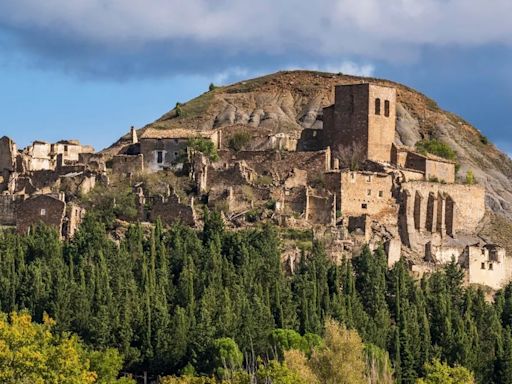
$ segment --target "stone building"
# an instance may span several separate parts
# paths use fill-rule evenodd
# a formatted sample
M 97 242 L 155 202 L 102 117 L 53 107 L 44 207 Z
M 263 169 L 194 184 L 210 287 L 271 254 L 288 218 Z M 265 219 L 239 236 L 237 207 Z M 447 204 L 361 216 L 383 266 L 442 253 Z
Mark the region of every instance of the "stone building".
M 182 203 L 179 197 L 174 193 L 168 197 L 160 196 L 156 196 L 152 198 L 152 204 L 149 216 L 151 222 L 153 222 L 159 219 L 166 225 L 170 225 L 177 222 L 181 222 L 186 225 L 195 226 L 196 220 L 193 204 L 193 198 L 190 204 L 186 204 Z
M 55 228 L 62 237 L 71 238 L 75 233 L 85 214 L 85 210 L 73 204 L 67 204 L 64 200 L 64 196 L 62 195 L 35 195 L 19 203 L 17 208 L 16 221 L 16 229 L 19 234 L 28 234 L 31 228 L 41 223 Z
M 389 211 L 389 208 L 396 205 L 392 195 L 393 183 L 392 176 L 386 173 L 380 172 L 337 170 L 325 173 L 325 182 L 328 189 L 336 195 L 337 199 L 336 210 L 345 217 L 366 215 L 375 216 Z
M 464 254 L 464 262 L 468 272 L 468 282 L 471 284 L 480 284 L 489 286 L 494 289 L 500 289 L 507 283 L 510 276 L 505 258 L 505 250 L 502 248 L 493 244 L 487 244 L 483 246 L 473 245 L 466 247 Z
M 0 192 L 1 192 L 7 189 L 9 180 L 11 173 L 15 171 L 16 165 L 16 160 L 17 152 L 16 145 L 9 137 L 3 136 L 5 137 L 0 138 Z
M 153 172 L 161 170 L 173 168 L 181 159 L 187 155 L 186 151 L 188 146 L 189 140 L 196 138 L 211 140 L 214 144 L 216 148 L 220 148 L 221 142 L 221 130 L 201 131 L 182 129 L 165 130 L 161 129 L 149 128 L 142 133 L 138 139 L 138 152 L 133 154 L 142 154 L 144 159 L 144 166 L 147 171 Z
M 24 163 L 26 171 L 55 170 L 58 165 L 58 158 L 60 158 L 61 165 L 76 163 L 79 161 L 80 154 L 85 153 L 93 154 L 95 149 L 90 146 L 82 146 L 78 140 L 64 140 L 53 144 L 42 141 L 35 141 L 28 147 L 24 151 Z
M 396 89 L 367 83 L 335 86 L 335 103 L 324 109 L 323 114 L 324 123 L 323 125 L 322 140 L 325 146 L 329 146 L 334 149 L 341 148 L 350 151 L 356 149 L 361 150 L 365 158 L 373 161 L 390 163 L 391 157 L 391 149 L 395 135 L 396 113 Z

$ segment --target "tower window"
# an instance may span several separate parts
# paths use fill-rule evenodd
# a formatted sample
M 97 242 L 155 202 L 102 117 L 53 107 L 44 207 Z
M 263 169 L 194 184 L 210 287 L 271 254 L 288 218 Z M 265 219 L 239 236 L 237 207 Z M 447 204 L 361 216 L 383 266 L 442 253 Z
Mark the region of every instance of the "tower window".
M 493 263 L 489 263 L 489 270 L 493 270 Z
M 163 162 L 163 151 L 157 151 L 157 162 L 158 164 L 162 164 Z
M 380 196 L 378 197 L 383 197 L 383 191 L 379 191 L 378 195 Z
M 367 192 L 367 196 L 371 196 L 371 189 L 368 189 Z
M 485 269 L 485 263 L 482 262 L 481 265 L 481 269 Z
M 385 110 L 384 112 L 385 116 L 385 117 L 389 117 L 390 115 L 390 104 L 389 100 L 385 100 L 384 106 Z
M 363 203 L 361 206 L 362 209 L 367 209 L 367 207 L 368 207 L 366 203 Z
M 380 98 L 376 98 L 375 101 L 375 113 L 376 115 L 380 115 L 381 113 L 381 102 Z

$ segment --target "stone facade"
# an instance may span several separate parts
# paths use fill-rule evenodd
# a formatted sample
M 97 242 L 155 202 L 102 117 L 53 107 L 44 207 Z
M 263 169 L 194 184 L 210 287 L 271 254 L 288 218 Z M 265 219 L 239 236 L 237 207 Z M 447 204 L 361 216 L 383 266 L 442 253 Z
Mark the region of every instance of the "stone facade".
M 43 223 L 56 229 L 61 234 L 62 232 L 64 220 L 66 212 L 66 203 L 60 198 L 48 195 L 38 195 L 28 199 L 19 204 L 17 215 L 17 221 L 16 225 L 18 233 L 25 234 L 29 232 L 30 228 L 40 223 Z
M 165 224 L 170 225 L 179 221 L 186 225 L 195 226 L 196 220 L 193 205 L 193 199 L 189 205 L 181 203 L 180 199 L 176 194 L 172 194 L 168 197 L 159 196 L 154 198 L 150 213 L 150 220 L 154 222 L 159 219 Z
M 211 140 L 217 148 L 220 148 L 221 142 L 221 130 L 207 131 L 197 131 L 181 129 L 169 130 L 165 130 L 149 128 L 138 138 L 139 153 L 143 155 L 145 169 L 150 172 L 155 172 L 161 170 L 174 168 L 178 164 L 184 162 L 187 156 L 187 148 L 190 139 L 201 138 Z
M 325 174 L 327 188 L 337 196 L 337 210 L 342 215 L 348 217 L 366 215 L 375 216 L 388 212 L 389 208 L 395 206 L 395 202 L 392 198 L 392 192 L 393 184 L 391 175 L 384 173 L 345 170 L 343 171 L 333 171 Z
M 510 277 L 507 270 L 505 254 L 505 250 L 504 249 L 493 244 L 489 244 L 482 247 L 474 245 L 466 247 L 464 254 L 466 260 L 468 273 L 468 279 L 470 284 L 480 284 L 489 286 L 494 289 L 500 289 L 503 285 L 507 283 Z
M 34 141 L 32 145 L 23 150 L 25 170 L 30 171 L 55 170 L 58 165 L 59 160 L 61 165 L 79 162 L 80 154 L 85 153 L 90 154 L 94 153 L 94 149 L 90 146 L 82 146 L 78 140 L 64 140 L 53 144 L 48 143 L 41 141 Z
M 127 176 L 140 173 L 144 171 L 144 157 L 141 153 L 137 155 L 117 155 L 112 158 L 111 163 L 112 170 L 113 174 L 121 176 Z
M 322 137 L 325 146 L 330 146 L 335 149 L 339 146 L 348 150 L 354 147 L 360 147 L 367 159 L 375 161 L 390 162 L 391 156 L 391 148 L 395 135 L 396 113 L 396 89 L 364 83 L 362 84 L 335 86 L 335 104 L 324 109 L 324 123 Z
M 16 164 L 16 160 L 17 152 L 16 145 L 10 138 L 3 136 L 5 137 L 0 138 L 0 192 L 1 192 L 8 188 L 9 178 L 11 173 L 15 171 Z

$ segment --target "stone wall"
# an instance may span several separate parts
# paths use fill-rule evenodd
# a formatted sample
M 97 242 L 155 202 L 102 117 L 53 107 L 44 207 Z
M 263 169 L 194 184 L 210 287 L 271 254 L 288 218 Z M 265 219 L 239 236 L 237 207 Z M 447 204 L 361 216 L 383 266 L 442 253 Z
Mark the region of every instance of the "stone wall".
M 472 284 L 480 284 L 489 286 L 494 289 L 501 289 L 507 282 L 510 277 L 507 273 L 506 266 L 505 249 L 491 245 L 487 245 L 483 247 L 475 246 L 468 246 L 465 252 L 467 259 L 468 281 Z
M 190 205 L 181 203 L 179 197 L 173 194 L 167 198 L 160 197 L 159 199 L 154 199 L 149 216 L 151 221 L 155 221 L 159 218 L 165 225 L 170 225 L 176 222 L 181 221 L 184 225 L 195 226 L 196 221 L 193 206 L 193 200 Z
M 144 156 L 141 154 L 137 155 L 118 155 L 113 157 L 111 161 L 112 167 L 112 171 L 114 175 L 126 176 L 134 174 L 141 173 L 144 169 Z
M 455 163 L 451 162 L 447 162 L 439 161 L 431 159 L 427 159 L 425 169 L 425 178 L 427 181 L 432 179 L 436 179 L 447 183 L 455 183 Z
M 412 181 L 402 184 L 403 191 L 408 197 L 402 201 L 406 204 L 404 211 L 412 227 L 419 232 L 441 232 L 453 236 L 460 232 L 471 234 L 476 233 L 478 225 L 485 215 L 485 189 L 481 186 L 476 185 L 446 184 L 417 181 Z
M 44 195 L 37 195 L 26 200 L 19 204 L 17 215 L 17 224 L 16 224 L 18 233 L 26 234 L 32 226 L 42 223 L 53 227 L 58 230 L 60 235 L 62 232 L 62 227 L 66 211 L 66 202 L 52 196 Z
M 322 196 L 316 195 L 310 188 L 306 188 L 306 204 L 305 219 L 312 224 L 321 224 L 334 226 L 336 223 L 336 198 L 334 194 L 329 194 L 326 196 Z
M 7 187 L 9 179 L 11 173 L 15 171 L 16 159 L 17 151 L 15 143 L 9 138 L 4 136 L 5 137 L 0 138 L 0 192 L 4 191 Z
M 385 87 L 364 83 L 365 84 L 342 85 L 335 87 L 335 105 L 324 109 L 324 120 L 322 137 L 324 146 L 330 146 L 336 151 L 338 147 L 349 148 L 355 146 L 363 151 L 367 159 L 375 161 L 390 162 L 391 158 L 391 148 L 395 136 L 396 114 L 396 92 L 394 88 Z
M 188 142 L 188 139 L 156 139 L 140 138 L 140 152 L 143 156 L 145 169 L 151 172 L 155 172 L 161 170 L 172 167 L 173 164 L 178 160 L 180 156 L 185 156 Z
M 337 200 L 337 210 L 344 216 L 355 216 L 368 215 L 373 216 L 389 212 L 396 204 L 392 196 L 392 189 L 393 187 L 392 176 L 384 173 L 365 172 L 357 171 L 333 171 L 325 174 L 326 182 L 326 186 L 332 193 L 336 194 Z
M 19 196 L 9 195 L 0 195 L 0 226 L 16 226 L 16 215 L 17 207 L 20 201 Z

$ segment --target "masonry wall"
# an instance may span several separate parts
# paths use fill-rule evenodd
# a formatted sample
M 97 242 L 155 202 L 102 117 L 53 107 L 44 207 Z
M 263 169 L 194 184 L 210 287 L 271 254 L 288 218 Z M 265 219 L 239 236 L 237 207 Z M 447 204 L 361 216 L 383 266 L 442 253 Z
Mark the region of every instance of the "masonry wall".
M 195 217 L 192 205 L 182 204 L 176 195 L 172 195 L 166 199 L 161 199 L 154 201 L 153 205 L 150 212 L 150 220 L 155 221 L 159 218 L 164 224 L 169 225 L 179 221 L 186 225 L 195 226 Z
M 325 146 L 330 146 L 333 150 L 337 150 L 338 146 L 345 147 L 351 147 L 355 142 L 366 154 L 368 150 L 368 116 L 369 94 L 369 84 L 359 84 L 355 85 L 344 85 L 335 87 L 335 105 L 324 109 L 324 122 L 322 135 Z
M 144 162 L 144 167 L 147 171 L 154 172 L 168 168 L 182 155 L 184 155 L 186 151 L 188 140 L 186 139 L 152 139 L 142 138 L 140 141 L 140 151 L 143 156 Z M 162 152 L 162 161 L 159 163 L 158 153 Z
M 312 224 L 335 225 L 336 215 L 336 206 L 335 199 L 334 195 L 326 196 L 318 196 L 308 193 L 307 196 L 307 201 L 306 220 Z
M 393 144 L 395 136 L 396 120 L 396 90 L 394 88 L 371 85 L 369 86 L 368 125 L 368 159 L 375 161 L 391 162 L 391 148 Z M 376 110 L 376 103 L 380 99 L 380 114 Z
M 508 279 L 505 263 L 505 254 L 503 249 L 496 250 L 496 258 L 489 254 L 489 249 L 471 246 L 467 248 L 466 252 L 468 259 L 468 278 L 470 284 L 481 284 L 489 286 L 494 289 L 501 289 Z
M 65 202 L 53 197 L 44 195 L 40 195 L 28 199 L 24 201 L 19 205 L 17 215 L 17 229 L 18 233 L 28 233 L 30 227 L 42 223 L 56 228 L 61 235 L 62 231 L 62 227 L 65 214 L 66 206 Z
M 472 234 L 476 232 L 478 225 L 485 215 L 485 189 L 481 186 L 477 185 L 445 184 L 422 181 L 413 181 L 402 184 L 402 188 L 410 194 L 409 205 L 407 214 L 415 223 L 415 228 L 420 231 L 432 231 L 432 226 L 435 222 L 436 230 L 439 222 L 437 218 L 439 211 L 437 204 L 441 195 L 445 201 L 444 213 L 450 216 L 444 224 L 449 226 L 454 234 L 461 233 L 465 233 Z
M 117 155 L 112 158 L 112 168 L 113 174 L 118 175 L 123 175 L 136 174 L 142 172 L 144 169 L 144 156 L 141 154 L 137 155 Z
M 455 183 L 455 164 L 451 163 L 427 159 L 425 163 L 425 177 L 427 181 L 433 178 L 437 178 L 439 181 L 443 181 L 447 183 Z
M 0 226 L 12 226 L 16 225 L 16 211 L 18 200 L 16 196 L 10 195 L 0 195 Z
M 326 187 L 333 193 L 337 194 L 337 208 L 343 216 L 354 216 L 369 215 L 374 216 L 388 212 L 397 205 L 392 197 L 392 175 L 368 172 L 361 172 L 341 171 L 339 172 L 330 172 L 326 174 Z

